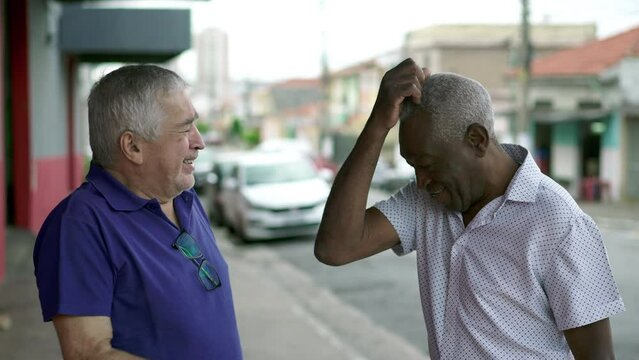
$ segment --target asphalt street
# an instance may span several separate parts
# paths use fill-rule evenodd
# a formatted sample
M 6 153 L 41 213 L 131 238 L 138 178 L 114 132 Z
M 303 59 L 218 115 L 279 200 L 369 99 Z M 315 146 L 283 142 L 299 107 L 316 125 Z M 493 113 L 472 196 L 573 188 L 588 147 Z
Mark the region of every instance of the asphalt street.
M 321 264 L 313 257 L 313 238 L 300 238 L 281 240 L 245 245 L 240 244 L 229 235 L 225 235 L 243 252 L 264 251 L 274 252 L 281 261 L 288 263 L 311 279 L 315 287 L 329 292 L 367 317 L 374 323 L 405 340 L 423 354 L 427 354 L 426 335 L 419 297 L 414 254 L 398 257 L 390 251 L 341 267 L 332 267 Z M 616 354 L 618 359 L 639 359 L 639 340 L 637 329 L 639 322 L 639 282 L 637 278 L 639 251 L 639 220 L 635 219 L 604 216 L 607 212 L 602 210 L 603 215 L 593 216 L 601 228 L 611 264 L 626 306 L 627 311 L 612 318 L 613 335 Z M 374 192 L 369 200 L 369 204 L 385 196 L 382 192 Z M 223 235 L 224 229 L 217 232 Z

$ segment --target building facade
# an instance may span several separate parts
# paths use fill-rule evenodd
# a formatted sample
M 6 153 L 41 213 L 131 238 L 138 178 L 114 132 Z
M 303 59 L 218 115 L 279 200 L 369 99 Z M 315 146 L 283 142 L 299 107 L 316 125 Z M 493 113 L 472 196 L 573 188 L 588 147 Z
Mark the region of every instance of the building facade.
M 430 69 L 432 73 L 445 72 L 454 72 L 474 79 L 485 85 L 491 96 L 495 113 L 495 131 L 498 138 L 505 141 L 511 141 L 511 127 L 510 118 L 515 108 L 515 91 L 506 75 L 509 70 L 520 63 L 518 57 L 521 40 L 519 25 L 459 24 L 461 25 L 436 25 L 411 32 L 406 35 L 403 51 L 405 55 L 413 58 L 417 63 Z M 533 57 L 540 57 L 560 50 L 574 47 L 596 38 L 596 28 L 594 24 L 558 25 L 541 25 L 531 25 L 530 34 Z
M 566 186 L 573 196 L 586 200 L 639 200 L 639 103 L 639 26 L 608 38 L 589 42 L 584 45 L 536 59 L 533 63 L 528 107 L 531 115 L 530 129 L 534 140 L 534 149 L 537 160 L 545 172 Z
M 280 138 L 298 138 L 307 140 L 316 150 L 321 126 L 320 122 L 322 105 L 322 94 L 321 81 L 317 79 L 290 79 L 287 80 L 254 88 L 250 97 L 251 109 L 249 126 L 254 126 L 259 128 L 261 140 L 266 140 Z
M 15 226 L 36 233 L 53 207 L 83 181 L 85 170 L 87 141 L 86 102 L 80 95 L 86 92 L 82 80 L 81 64 L 107 62 L 164 62 L 190 47 L 190 11 L 179 9 L 144 9 L 108 8 L 109 1 L 88 2 L 33 0 L 14 1 L 0 0 L 0 31 L 7 36 L 0 36 L 0 53 L 2 93 L 0 151 L 0 216 L 0 283 L 4 276 L 6 253 L 6 226 Z
M 354 145 L 357 138 L 369 116 L 376 99 L 382 77 L 391 64 L 378 59 L 372 59 L 361 63 L 341 69 L 330 74 L 328 104 L 327 131 L 328 135 L 327 140 L 331 160 L 337 163 L 343 163 Z M 386 148 L 392 148 L 396 139 L 395 128 L 385 144 Z M 392 62 L 396 63 L 399 59 L 399 54 L 396 52 Z
M 347 156 L 371 111 L 384 73 L 405 58 L 411 57 L 421 66 L 429 68 L 432 73 L 453 72 L 476 79 L 489 90 L 495 112 L 495 132 L 500 140 L 511 141 L 511 118 L 515 111 L 515 90 L 506 73 L 519 61 L 516 57 L 521 42 L 518 25 L 470 25 L 442 25 L 432 26 L 407 33 L 403 44 L 399 49 L 377 56 L 372 59 L 331 73 L 329 85 L 329 110 L 328 125 L 331 135 L 333 160 L 340 164 Z M 576 25 L 535 25 L 530 29 L 535 56 L 541 56 L 579 45 L 596 38 L 596 27 L 592 24 Z M 391 164 L 398 166 L 397 135 L 395 130 L 387 138 L 383 154 Z

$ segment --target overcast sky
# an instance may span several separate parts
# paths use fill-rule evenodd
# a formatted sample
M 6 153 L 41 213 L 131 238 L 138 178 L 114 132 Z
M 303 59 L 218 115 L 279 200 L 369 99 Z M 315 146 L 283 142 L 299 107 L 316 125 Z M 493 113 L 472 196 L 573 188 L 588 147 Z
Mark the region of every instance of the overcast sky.
M 319 75 L 322 43 L 325 43 L 330 69 L 338 69 L 399 47 L 406 32 L 437 24 L 464 23 L 519 23 L 521 16 L 521 0 L 443 0 L 437 1 L 411 0 L 211 0 L 192 4 L 193 30 L 197 32 L 206 27 L 215 27 L 227 32 L 229 39 L 230 76 L 234 79 L 250 79 L 272 80 L 295 77 L 313 77 Z M 605 37 L 639 25 L 639 0 L 529 0 L 531 22 L 570 23 L 596 22 L 599 37 Z
M 193 26 L 195 34 L 208 26 L 224 30 L 228 34 L 229 48 L 230 75 L 233 80 L 248 79 L 269 81 L 297 77 L 314 77 L 319 75 L 322 44 L 325 44 L 330 69 L 336 70 L 401 46 L 406 32 L 432 25 L 458 23 L 519 23 L 521 16 L 521 0 L 441 0 L 437 1 L 419 0 L 210 0 L 191 2 Z M 599 37 L 609 36 L 639 25 L 639 0 L 530 0 L 530 18 L 533 23 L 596 23 Z M 194 56 L 192 52 L 184 55 L 180 61 L 186 78 L 192 76 Z

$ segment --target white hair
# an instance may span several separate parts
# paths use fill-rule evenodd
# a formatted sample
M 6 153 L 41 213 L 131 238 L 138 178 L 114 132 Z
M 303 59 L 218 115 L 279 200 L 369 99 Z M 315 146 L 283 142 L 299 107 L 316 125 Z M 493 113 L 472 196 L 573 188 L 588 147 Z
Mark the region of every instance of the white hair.
M 430 114 L 433 125 L 433 135 L 447 141 L 460 140 L 464 137 L 469 126 L 476 123 L 485 127 L 491 140 L 495 141 L 493 113 L 490 96 L 487 90 L 478 81 L 453 73 L 438 73 L 429 76 L 422 89 L 421 103 L 417 105 L 409 100 L 403 101 L 400 121 L 411 115 L 418 106 L 424 109 Z
M 154 141 L 159 135 L 160 124 L 165 120 L 165 113 L 162 107 L 162 98 L 176 91 L 184 90 L 188 87 L 185 81 L 172 71 L 153 65 L 144 64 L 124 66 L 106 75 L 93 85 L 88 101 L 89 135 L 94 162 L 102 166 L 112 165 L 119 149 L 119 137 L 126 131 L 130 131 L 148 141 Z

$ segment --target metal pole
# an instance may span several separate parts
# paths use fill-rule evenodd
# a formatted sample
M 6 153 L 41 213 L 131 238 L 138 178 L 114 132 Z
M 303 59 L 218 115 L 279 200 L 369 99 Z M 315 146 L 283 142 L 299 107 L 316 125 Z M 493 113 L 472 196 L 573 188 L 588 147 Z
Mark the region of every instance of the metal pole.
M 532 54 L 530 36 L 529 13 L 529 0 L 522 0 L 522 14 L 520 30 L 521 35 L 520 54 L 519 88 L 517 105 L 517 118 L 515 124 L 514 138 L 515 142 L 525 147 L 530 147 L 529 130 L 529 115 L 528 108 L 529 86 Z
M 328 155 L 323 153 L 324 151 L 324 145 L 330 135 L 330 111 L 329 107 L 330 97 L 330 77 L 327 52 L 326 27 L 326 19 L 325 0 L 319 0 L 319 3 L 321 15 L 321 94 L 321 109 L 319 119 L 319 126 L 320 132 L 318 145 L 320 154 L 323 156 Z

